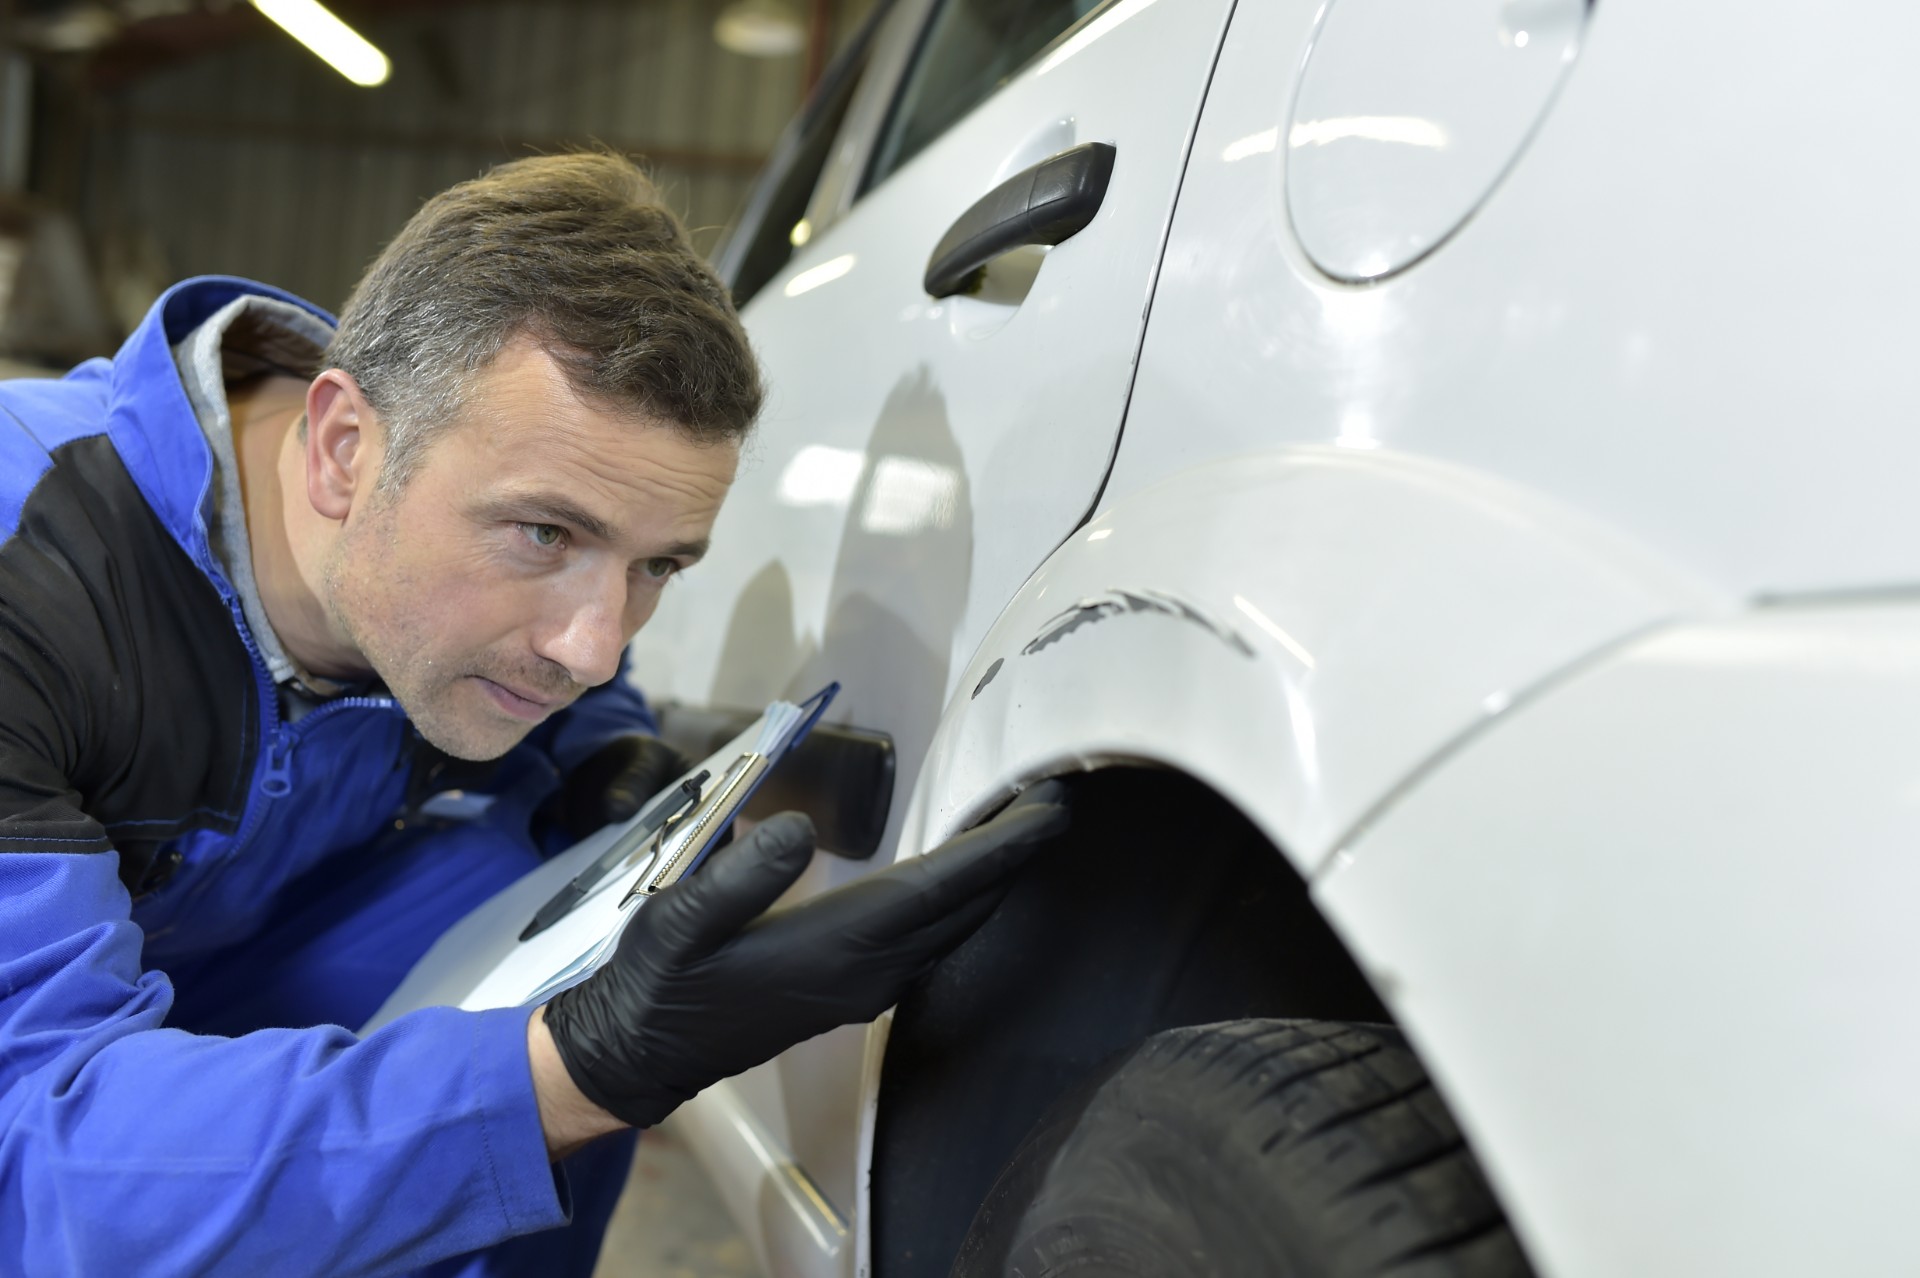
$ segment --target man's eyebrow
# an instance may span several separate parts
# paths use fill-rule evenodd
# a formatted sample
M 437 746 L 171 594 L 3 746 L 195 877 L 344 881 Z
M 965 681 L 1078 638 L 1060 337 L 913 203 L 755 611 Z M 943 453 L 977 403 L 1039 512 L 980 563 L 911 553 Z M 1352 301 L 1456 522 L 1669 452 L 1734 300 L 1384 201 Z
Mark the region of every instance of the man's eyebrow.
M 569 524 L 597 539 L 610 543 L 618 541 L 618 530 L 563 495 L 546 493 L 498 498 L 488 504 L 488 514 L 502 518 L 532 516 L 534 521 Z M 661 555 L 697 560 L 705 556 L 710 547 L 710 539 L 703 538 L 698 540 L 677 542 L 659 551 Z
M 697 561 L 706 555 L 710 547 L 710 540 L 703 538 L 695 541 L 678 542 L 666 548 L 663 552 L 666 556 L 687 558 L 691 561 Z
M 617 529 L 560 494 L 537 493 L 499 497 L 487 502 L 487 513 L 496 517 L 518 519 L 527 522 L 551 522 L 568 524 L 600 540 L 611 542 L 618 539 Z

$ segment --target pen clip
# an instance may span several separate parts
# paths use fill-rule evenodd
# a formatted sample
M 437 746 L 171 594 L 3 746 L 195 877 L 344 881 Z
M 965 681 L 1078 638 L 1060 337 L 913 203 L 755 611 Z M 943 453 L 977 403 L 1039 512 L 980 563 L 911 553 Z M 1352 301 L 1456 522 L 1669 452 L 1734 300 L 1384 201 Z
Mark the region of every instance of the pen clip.
M 704 770 L 700 775 L 681 783 L 680 792 L 654 832 L 650 850 L 656 852 L 663 842 L 699 805 L 703 797 L 702 783 L 711 775 Z

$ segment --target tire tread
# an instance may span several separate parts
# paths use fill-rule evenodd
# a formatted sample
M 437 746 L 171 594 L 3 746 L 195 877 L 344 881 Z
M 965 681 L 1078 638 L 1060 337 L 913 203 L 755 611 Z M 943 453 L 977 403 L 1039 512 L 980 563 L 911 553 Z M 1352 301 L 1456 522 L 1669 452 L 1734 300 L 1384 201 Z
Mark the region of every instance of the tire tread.
M 1131 1140 L 1176 1141 L 1138 1148 L 1191 1148 L 1187 1161 L 1237 1167 L 1272 1205 L 1241 1216 L 1267 1249 L 1262 1259 L 1217 1253 L 1208 1272 L 1323 1278 L 1525 1278 L 1533 1272 L 1457 1125 L 1404 1037 L 1390 1026 L 1291 1020 L 1252 1020 L 1179 1028 L 1149 1038 L 1099 1076 L 1068 1114 L 1075 1125 L 1089 1115 L 1114 1144 L 1081 1148 L 1060 1118 L 1037 1129 L 1051 1136 L 1024 1165 L 1018 1153 L 1002 1183 L 1044 1186 L 1032 1217 L 990 1194 L 975 1227 L 992 1220 L 998 1241 L 963 1249 L 955 1275 L 1068 1274 L 1087 1264 L 1073 1212 L 1092 1212 L 1132 1260 L 1123 1271 L 1155 1274 L 1175 1263 L 1145 1234 L 1140 1216 L 1115 1207 L 1154 1182 L 1152 1173 L 1129 1171 Z M 1001 1269 L 968 1260 L 1017 1254 L 1030 1259 Z M 1211 1244 L 1204 1228 L 1181 1255 Z

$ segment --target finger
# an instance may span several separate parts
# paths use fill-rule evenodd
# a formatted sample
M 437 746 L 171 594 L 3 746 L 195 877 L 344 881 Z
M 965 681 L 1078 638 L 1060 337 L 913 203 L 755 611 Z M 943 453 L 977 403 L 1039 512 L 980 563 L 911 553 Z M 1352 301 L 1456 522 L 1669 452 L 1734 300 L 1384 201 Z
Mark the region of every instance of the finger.
M 1066 829 L 1068 817 L 1064 806 L 1037 803 L 1009 810 L 922 857 L 913 858 L 812 899 L 781 914 L 794 915 L 793 926 L 829 935 L 860 936 L 865 943 L 882 947 L 952 913 L 973 898 L 1003 885 L 1046 840 Z
M 812 823 L 803 813 L 783 812 L 762 822 L 747 836 L 711 854 L 702 869 L 659 893 L 635 923 L 676 953 L 688 957 L 712 951 L 769 908 L 805 870 L 813 854 L 815 837 Z
M 1047 841 L 1064 832 L 1070 823 L 1069 810 L 1060 803 L 1038 801 L 1011 806 L 989 821 L 958 836 L 924 856 L 895 867 L 917 884 L 927 918 L 947 913 L 964 900 L 1004 881 L 1010 874 L 1025 864 Z
M 578 840 L 611 823 L 630 819 L 646 799 L 686 771 L 686 761 L 670 746 L 654 737 L 630 732 L 607 741 L 569 771 L 558 793 L 549 801 L 562 829 L 571 837 Z
M 972 937 L 997 911 L 1010 894 L 1011 885 L 1002 885 L 967 898 L 951 911 L 928 922 L 901 940 L 903 944 L 919 953 L 922 974 Z
M 679 751 L 657 737 L 640 737 L 636 744 L 635 756 L 628 770 L 629 777 L 635 785 L 649 795 L 658 792 L 692 769 L 691 762 Z
M 1067 786 L 1057 778 L 1047 778 L 1022 791 L 1002 812 L 1009 813 L 1027 806 L 1042 805 L 1069 807 Z
M 1008 893 L 1004 889 L 981 893 L 963 903 L 955 912 L 929 922 L 916 931 L 894 939 L 886 949 L 886 964 L 863 963 L 861 971 L 883 970 L 891 974 L 885 981 L 867 990 L 847 990 L 849 1018 L 856 1020 L 871 1020 L 887 1008 L 898 1003 L 940 963 L 972 937 L 1000 905 Z

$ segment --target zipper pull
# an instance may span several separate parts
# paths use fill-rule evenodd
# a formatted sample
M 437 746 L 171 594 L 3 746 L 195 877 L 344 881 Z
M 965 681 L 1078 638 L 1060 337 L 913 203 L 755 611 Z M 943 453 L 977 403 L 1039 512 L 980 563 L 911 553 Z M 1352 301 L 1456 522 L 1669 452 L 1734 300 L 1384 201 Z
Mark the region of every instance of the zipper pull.
M 268 748 L 267 766 L 260 780 L 259 789 L 265 795 L 271 798 L 283 797 L 292 791 L 291 766 L 292 742 L 289 734 L 283 730 L 276 732 Z

